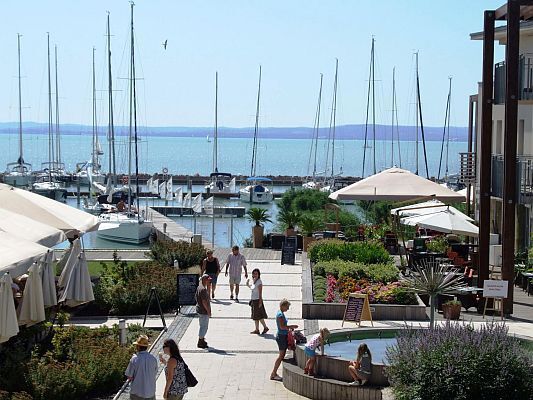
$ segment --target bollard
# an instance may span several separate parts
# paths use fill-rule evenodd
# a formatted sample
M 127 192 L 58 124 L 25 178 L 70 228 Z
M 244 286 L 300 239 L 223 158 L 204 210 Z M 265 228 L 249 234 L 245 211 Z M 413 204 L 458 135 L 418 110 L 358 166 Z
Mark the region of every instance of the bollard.
M 120 319 L 119 322 L 119 341 L 120 345 L 126 345 L 126 336 L 127 338 L 126 331 L 126 323 L 125 319 Z
M 179 268 L 179 264 L 178 260 L 174 260 L 174 263 L 173 264 L 174 268 Z
M 163 223 L 163 233 L 165 233 L 166 235 L 167 229 L 167 223 L 165 223 L 167 222 Z

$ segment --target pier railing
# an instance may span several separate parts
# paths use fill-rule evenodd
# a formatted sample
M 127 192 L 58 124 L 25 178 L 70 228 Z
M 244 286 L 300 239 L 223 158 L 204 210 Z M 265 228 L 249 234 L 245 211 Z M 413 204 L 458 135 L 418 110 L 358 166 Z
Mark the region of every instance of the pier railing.
M 517 203 L 522 205 L 533 204 L 533 156 L 525 156 L 521 155 L 517 157 L 517 172 L 516 176 L 517 182 Z M 492 196 L 496 197 L 503 198 L 504 182 L 504 159 L 502 155 L 492 155 L 492 181 L 491 188 Z

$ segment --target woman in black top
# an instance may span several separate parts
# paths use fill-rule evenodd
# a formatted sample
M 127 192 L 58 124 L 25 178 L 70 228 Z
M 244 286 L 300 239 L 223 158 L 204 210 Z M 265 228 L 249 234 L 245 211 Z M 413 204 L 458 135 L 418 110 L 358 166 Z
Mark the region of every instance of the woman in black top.
M 201 270 L 201 274 L 199 275 L 207 274 L 212 278 L 207 289 L 211 294 L 211 298 L 215 298 L 215 293 L 217 278 L 221 270 L 218 258 L 214 257 L 212 250 L 207 250 L 206 255 L 207 257 L 203 260 Z

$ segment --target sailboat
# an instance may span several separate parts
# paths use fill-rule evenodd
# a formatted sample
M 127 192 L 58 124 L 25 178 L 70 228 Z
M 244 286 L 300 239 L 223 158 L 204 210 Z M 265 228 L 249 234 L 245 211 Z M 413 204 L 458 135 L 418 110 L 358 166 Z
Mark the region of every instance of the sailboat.
M 16 162 L 8 163 L 4 177 L 4 182 L 7 184 L 18 187 L 28 187 L 31 185 L 33 178 L 31 174 L 32 170 L 32 165 L 24 161 L 23 152 L 22 118 L 21 82 L 21 61 L 20 40 L 21 34 L 17 34 L 18 54 L 18 97 L 19 119 L 19 156 Z
M 42 173 L 38 176 L 36 181 L 32 186 L 32 191 L 43 196 L 59 201 L 65 201 L 67 190 L 58 182 L 57 182 L 53 173 L 55 172 L 53 168 L 55 163 L 55 151 L 53 137 L 53 115 L 52 108 L 51 85 L 50 48 L 49 34 L 47 37 L 47 55 L 48 77 L 48 129 L 49 141 L 48 156 L 49 162 L 43 164 L 44 168 Z
M 146 218 L 146 216 L 139 214 L 139 195 L 138 147 L 136 89 L 135 59 L 134 44 L 134 28 L 133 9 L 134 5 L 132 1 L 131 6 L 131 49 L 129 87 L 129 129 L 128 152 L 128 190 L 127 205 L 121 202 L 117 207 L 117 212 L 104 214 L 100 215 L 100 224 L 96 235 L 101 238 L 113 241 L 138 244 L 147 241 L 150 234 L 153 228 L 153 223 Z M 133 206 L 132 195 L 132 165 L 133 157 L 135 162 L 135 177 L 136 207 Z
M 322 185 L 322 182 L 320 182 L 316 179 L 318 174 L 317 171 L 317 164 L 318 142 L 319 133 L 320 127 L 321 105 L 322 94 L 323 80 L 323 74 L 320 74 L 320 83 L 319 92 L 314 124 L 312 141 L 311 146 L 309 157 L 308 170 L 308 179 L 301 185 L 305 189 L 320 189 Z M 309 173 L 310 171 L 311 160 L 313 160 L 313 166 L 312 175 Z
M 372 37 L 370 66 L 369 75 L 369 79 L 367 97 L 366 117 L 365 124 L 365 132 L 363 149 L 362 178 L 365 178 L 366 156 L 366 149 L 371 149 L 372 147 L 368 142 L 368 124 L 370 108 L 370 104 L 372 104 L 372 123 L 373 143 L 373 174 L 377 174 L 376 165 L 376 126 L 375 103 L 375 39 Z M 373 100 L 369 100 L 371 96 Z
M 257 162 L 258 138 L 259 122 L 260 100 L 262 70 L 260 65 L 259 70 L 259 79 L 257 97 L 256 111 L 252 155 L 250 175 L 246 181 L 246 186 L 240 189 L 239 194 L 241 201 L 252 203 L 263 204 L 271 202 L 273 199 L 273 187 L 272 180 L 268 178 L 256 176 Z
M 231 173 L 218 172 L 218 72 L 216 72 L 215 81 L 215 120 L 213 142 L 213 171 L 210 175 L 210 181 L 206 184 L 205 189 L 207 193 L 219 197 L 231 197 L 236 195 L 236 187 L 235 178 L 233 178 Z M 210 141 L 208 135 L 208 143 Z

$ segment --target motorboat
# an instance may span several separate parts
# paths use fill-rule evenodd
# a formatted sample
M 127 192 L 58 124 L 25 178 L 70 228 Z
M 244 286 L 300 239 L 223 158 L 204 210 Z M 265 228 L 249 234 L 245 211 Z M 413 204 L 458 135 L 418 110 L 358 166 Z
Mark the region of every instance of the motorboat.
M 229 173 L 214 172 L 210 174 L 210 181 L 205 185 L 205 189 L 207 193 L 218 197 L 229 197 L 237 195 L 236 188 L 236 179 Z
M 118 212 L 101 214 L 99 217 L 100 224 L 96 235 L 100 238 L 117 242 L 136 244 L 142 243 L 147 241 L 153 228 L 153 224 L 151 221 L 145 220 L 143 216 L 140 216 L 136 213 Z
M 58 182 L 53 181 L 46 177 L 42 177 L 36 182 L 32 184 L 32 192 L 33 192 L 51 199 L 62 202 L 66 201 L 67 194 L 67 190 Z
M 33 181 L 34 177 L 32 176 L 31 165 L 22 161 L 23 162 L 18 162 L 8 163 L 6 171 L 4 177 L 4 183 L 17 187 L 30 187 Z
M 273 184 L 271 179 L 262 177 L 250 177 L 246 180 L 248 184 L 239 191 L 240 200 L 244 202 L 260 204 L 264 204 L 272 202 L 274 197 L 273 194 Z

